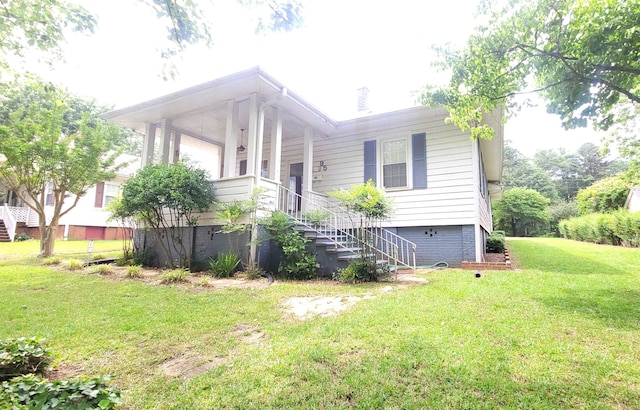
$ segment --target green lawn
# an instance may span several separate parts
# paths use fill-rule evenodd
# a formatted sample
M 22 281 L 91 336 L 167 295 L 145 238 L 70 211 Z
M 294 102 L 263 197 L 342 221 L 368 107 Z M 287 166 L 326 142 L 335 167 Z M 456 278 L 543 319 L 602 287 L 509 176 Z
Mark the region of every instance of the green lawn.
M 407 286 L 380 284 L 350 286 L 324 282 L 279 282 L 265 289 L 199 290 L 192 288 L 149 285 L 138 281 L 105 279 L 94 275 L 59 272 L 31 261 L 7 261 L 0 263 L 0 333 L 1 337 L 45 336 L 63 368 L 77 368 L 89 375 L 109 373 L 116 376 L 115 383 L 122 388 L 126 409 L 287 408 L 493 409 L 498 408 L 546 409 L 582 408 L 593 409 L 640 409 L 640 251 L 554 239 L 520 239 L 508 241 L 521 269 L 507 272 L 485 272 L 477 279 L 472 271 L 444 270 L 426 274 L 430 284 Z M 284 301 L 291 296 L 368 296 L 337 316 L 300 320 L 285 312 Z M 193 356 L 215 365 L 197 377 L 169 377 L 161 369 L 171 358 Z M 10 248 L 2 245 L 0 254 Z
M 32 239 L 27 241 L 10 243 L 0 242 L 0 261 L 14 260 L 19 259 L 36 257 L 39 252 L 39 240 Z M 89 249 L 89 241 L 83 240 L 67 241 L 57 240 L 54 249 L 56 255 L 64 256 L 73 255 L 83 258 L 90 258 Z M 122 241 L 118 240 L 95 240 L 93 244 L 92 254 L 109 254 L 122 251 Z

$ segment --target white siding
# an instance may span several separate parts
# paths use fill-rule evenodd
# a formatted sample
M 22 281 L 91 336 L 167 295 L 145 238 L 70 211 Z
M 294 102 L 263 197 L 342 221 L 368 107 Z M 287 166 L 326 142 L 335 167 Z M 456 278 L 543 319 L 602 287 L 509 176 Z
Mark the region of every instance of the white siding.
M 313 190 L 322 193 L 363 183 L 364 173 L 364 162 L 363 147 L 364 141 L 396 135 L 408 135 L 426 132 L 427 160 L 427 189 L 417 189 L 389 190 L 388 195 L 394 200 L 394 211 L 389 223 L 390 227 L 474 224 L 476 220 L 475 187 L 473 183 L 472 150 L 473 144 L 468 135 L 461 132 L 455 127 L 444 123 L 444 116 L 406 123 L 386 124 L 383 129 L 379 126 L 377 130 L 332 136 L 328 138 L 315 138 L 314 143 L 314 168 L 323 160 L 327 167 L 326 171 L 314 172 L 314 176 L 320 176 L 314 180 Z M 295 153 L 293 147 L 288 147 L 287 155 Z M 301 158 L 302 142 L 299 148 Z

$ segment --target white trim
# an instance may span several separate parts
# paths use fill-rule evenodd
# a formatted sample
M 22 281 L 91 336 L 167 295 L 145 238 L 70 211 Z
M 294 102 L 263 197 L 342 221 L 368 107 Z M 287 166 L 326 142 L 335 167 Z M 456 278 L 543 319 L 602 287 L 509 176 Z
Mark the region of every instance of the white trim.
M 417 132 L 411 132 L 409 133 L 398 133 L 383 135 L 376 137 L 376 170 L 377 186 L 382 189 L 388 192 L 411 190 L 413 189 L 413 157 L 411 136 Z M 405 139 L 406 155 L 406 186 L 390 187 L 384 187 L 383 156 L 383 143 Z

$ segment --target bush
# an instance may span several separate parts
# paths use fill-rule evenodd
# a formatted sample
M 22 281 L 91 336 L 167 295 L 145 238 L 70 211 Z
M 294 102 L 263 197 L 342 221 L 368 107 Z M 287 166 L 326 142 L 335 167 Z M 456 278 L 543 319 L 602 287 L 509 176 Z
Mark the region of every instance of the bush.
M 138 278 L 142 276 L 142 269 L 140 265 L 131 265 L 126 267 L 125 275 L 129 278 Z
M 113 409 L 121 404 L 120 390 L 115 387 L 109 387 L 105 383 L 112 379 L 108 376 L 92 378 L 80 378 L 69 380 L 48 381 L 34 375 L 27 375 L 18 377 L 2 383 L 0 391 L 0 407 L 6 408 L 53 409 L 77 410 L 94 409 Z
M 621 245 L 637 247 L 640 246 L 640 212 L 632 213 L 626 210 L 620 210 L 610 214 L 600 214 L 596 213 L 561 221 L 559 224 L 559 229 L 561 233 L 565 238 L 569 239 L 602 244 Z
M 390 272 L 390 268 L 388 264 L 380 264 L 367 260 L 356 259 L 350 262 L 350 263 L 346 268 L 338 270 L 337 274 L 333 278 L 344 283 L 350 283 L 373 282 L 388 279 Z
M 109 275 L 113 273 L 113 269 L 112 265 L 108 264 L 101 264 L 92 266 L 90 273 L 104 275 Z
M 42 374 L 53 361 L 50 351 L 44 344 L 44 339 L 34 337 L 28 338 L 22 337 L 17 339 L 10 338 L 0 342 L 0 380 L 6 380 L 16 376 L 32 373 L 37 374 Z
M 239 256 L 233 253 L 220 252 L 215 259 L 211 258 L 209 263 L 212 271 L 213 276 L 217 278 L 227 278 L 233 276 L 241 260 Z
M 318 226 L 322 224 L 329 216 L 329 212 L 320 210 L 314 210 L 308 211 L 303 213 L 302 215 L 310 225 L 314 226 Z
M 251 280 L 255 280 L 265 276 L 265 273 L 263 269 L 256 265 L 255 265 L 245 268 L 244 272 L 247 279 Z
M 505 239 L 505 235 L 504 231 L 493 231 L 489 236 L 486 241 L 486 252 L 491 253 L 502 253 L 505 251 L 506 245 Z
M 579 191 L 576 197 L 576 201 L 581 215 L 600 212 L 601 213 L 612 212 L 624 207 L 625 202 L 629 192 L 630 187 L 630 183 L 620 176 L 605 178 L 596 182 L 592 185 Z
M 179 268 L 163 272 L 161 276 L 161 283 L 165 284 L 170 283 L 174 283 L 181 282 L 185 281 L 189 273 L 183 269 Z
M 25 241 L 28 240 L 32 239 L 30 236 L 24 233 L 17 233 L 14 237 L 14 241 L 17 242 Z
M 66 268 L 69 270 L 73 271 L 82 269 L 84 266 L 82 261 L 77 259 L 68 259 L 66 262 Z

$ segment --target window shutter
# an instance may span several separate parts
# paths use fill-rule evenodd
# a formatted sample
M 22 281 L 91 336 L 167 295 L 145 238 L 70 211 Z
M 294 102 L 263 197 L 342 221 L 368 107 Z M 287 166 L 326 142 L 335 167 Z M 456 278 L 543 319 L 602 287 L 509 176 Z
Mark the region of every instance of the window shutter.
M 376 172 L 376 140 L 364 141 L 364 180 L 365 184 L 369 179 L 372 179 L 374 183 L 377 183 Z
M 242 160 L 240 161 L 239 170 L 239 176 L 241 176 L 246 175 L 247 171 L 247 160 Z
M 100 182 L 96 184 L 96 191 L 95 202 L 94 206 L 97 208 L 102 208 L 103 204 L 104 190 L 104 182 Z
M 422 189 L 427 187 L 427 174 L 426 151 L 426 133 L 412 134 L 413 174 L 413 189 Z

